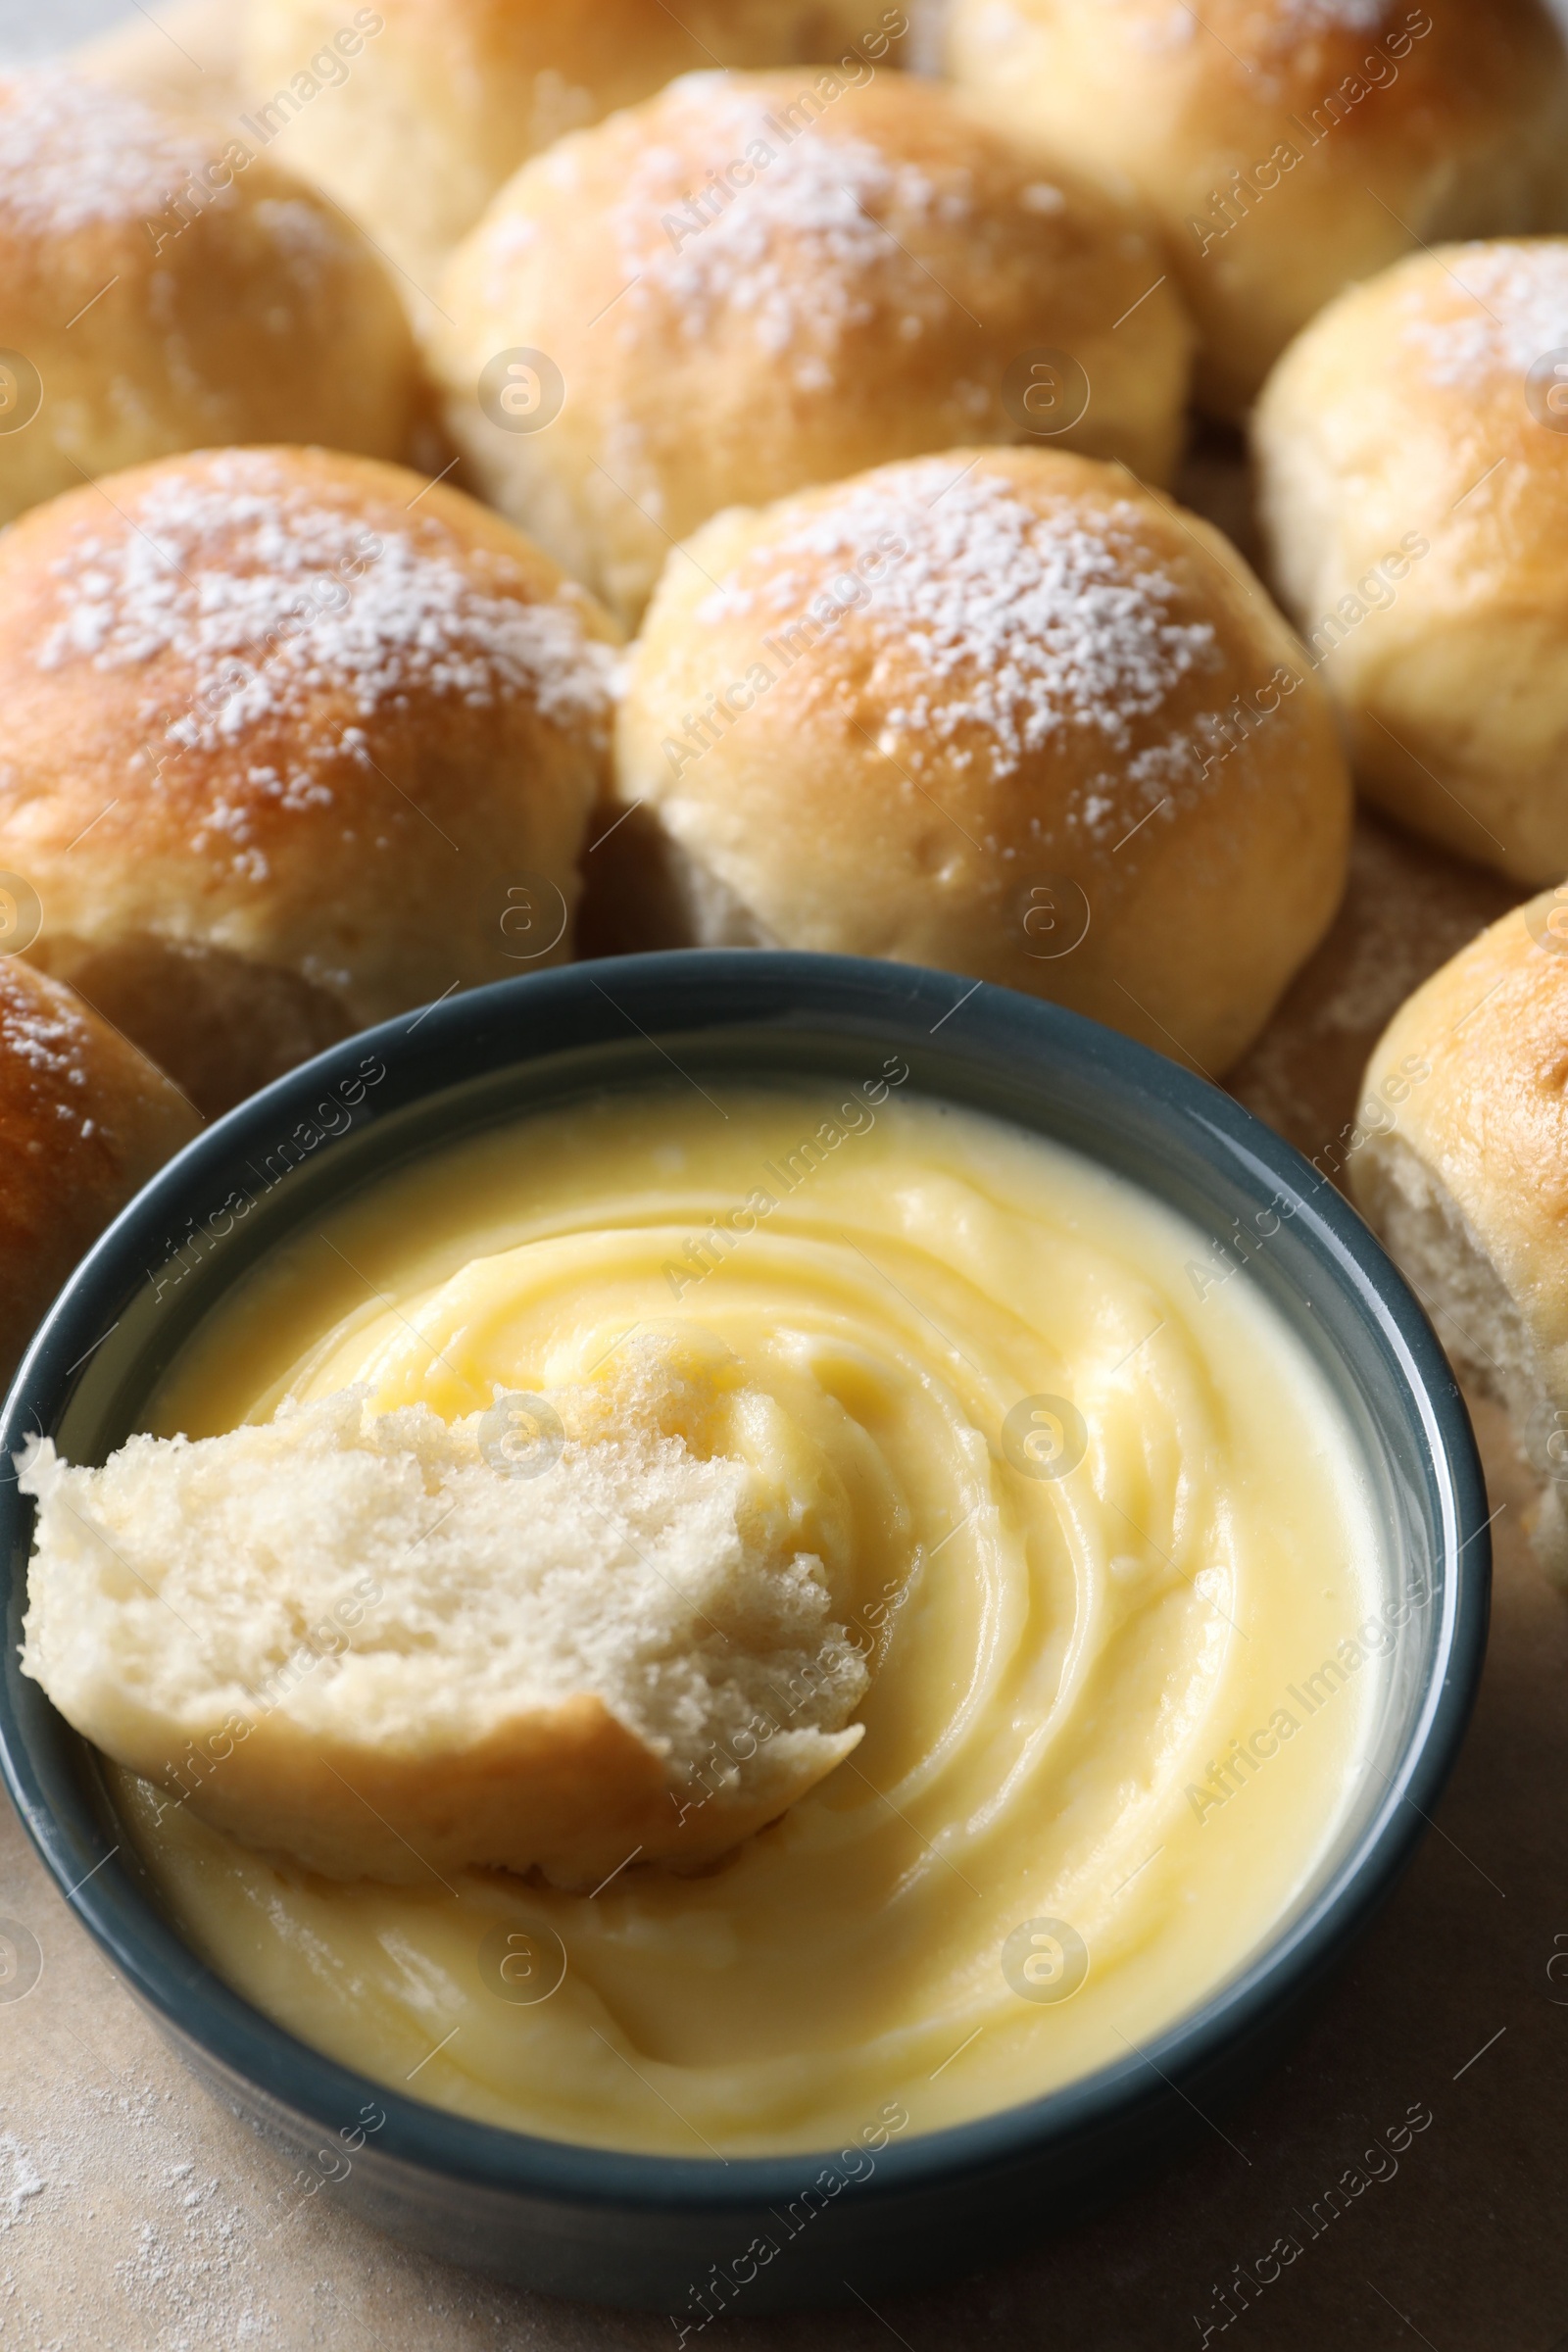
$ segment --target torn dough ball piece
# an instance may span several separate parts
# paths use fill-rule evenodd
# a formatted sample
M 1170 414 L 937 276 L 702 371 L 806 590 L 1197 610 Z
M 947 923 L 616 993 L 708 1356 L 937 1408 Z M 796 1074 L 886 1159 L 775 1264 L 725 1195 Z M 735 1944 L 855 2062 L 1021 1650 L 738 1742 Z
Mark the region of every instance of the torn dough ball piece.
M 416 361 L 406 316 L 371 246 L 336 209 L 229 129 L 175 120 L 129 92 L 54 68 L 0 82 L 0 277 L 4 286 L 0 381 L 0 522 L 82 481 L 172 452 L 230 443 L 309 440 L 386 459 L 404 455 L 415 398 Z
M 1241 1054 L 1333 916 L 1346 875 L 1351 794 L 1326 705 L 1286 623 L 1221 534 L 1104 465 L 1057 453 L 961 451 L 878 470 L 761 511 L 719 515 L 669 563 L 632 660 L 618 725 L 618 807 L 643 806 L 590 860 L 591 885 L 637 918 L 665 925 L 649 944 L 765 944 L 929 963 L 1055 999 L 1215 1073 Z
M 20 1482 L 39 1502 L 23 1664 L 78 1732 L 251 1846 L 287 1852 L 325 1876 L 417 1883 L 471 1865 L 541 1871 L 562 1885 L 590 1887 L 631 1858 L 697 1865 L 713 1859 L 776 1817 L 852 1751 L 867 1671 L 833 1611 L 822 1560 L 799 1548 L 789 1499 L 736 1454 L 702 1455 L 652 1418 L 589 1412 L 542 1476 L 500 1475 L 482 1451 L 482 1416 L 449 1428 L 424 1405 L 373 1418 L 357 1389 L 282 1413 L 274 1423 L 197 1443 L 134 1437 L 100 1470 L 67 1467 L 45 1441 Z
M 1275 574 L 1343 718 L 1358 781 L 1378 806 L 1431 839 L 1526 884 L 1542 884 L 1568 869 L 1568 237 L 1457 246 L 1413 258 L 1340 298 L 1286 354 L 1260 401 L 1255 427 L 1261 508 Z
M 906 13 L 879 0 L 683 0 L 673 10 L 662 0 L 381 0 L 377 9 L 349 10 L 341 0 L 250 0 L 242 58 L 253 119 L 291 166 L 331 193 L 391 254 L 421 316 L 444 256 L 476 220 L 492 195 L 524 161 L 564 135 L 650 95 L 680 74 L 711 65 L 746 68 L 831 60 L 852 49 L 865 67 L 899 55 Z
M 829 72 L 803 92 L 799 76 L 697 74 L 531 163 L 504 190 L 448 269 L 433 347 L 451 429 L 487 496 L 631 620 L 639 613 L 674 542 L 730 504 L 756 504 L 895 458 L 963 444 L 1026 442 L 1039 421 L 1076 448 L 1124 461 L 1145 478 L 1167 479 L 1181 439 L 1191 333 L 1155 246 L 1123 205 L 971 119 L 942 87 L 893 74 L 854 87 Z M 546 355 L 561 413 L 537 430 L 517 430 L 500 403 L 496 367 L 517 349 Z
M 33 511 L 0 540 L 0 697 L 8 730 L 0 775 L 0 864 L 25 877 L 44 906 L 32 960 L 71 983 L 167 1069 L 205 1110 L 222 1109 L 336 1039 L 418 1004 L 569 956 L 579 844 L 604 769 L 612 624 L 512 527 L 463 495 L 399 469 L 320 450 L 205 452 L 129 472 Z
M 1282 349 L 1335 294 L 1419 246 L 1444 239 L 1555 228 L 1568 223 L 1568 70 L 1561 35 L 1543 0 L 1486 0 L 1486 6 L 1406 7 L 1401 0 L 1206 0 L 1200 11 L 1162 0 L 956 0 L 948 34 L 949 65 L 959 85 L 998 120 L 1084 170 L 1125 178 L 1159 219 L 1183 293 L 1200 327 L 1199 397 L 1220 416 L 1242 417 Z
M 81 1256 L 128 1200 L 200 1129 L 200 1117 L 166 1076 L 67 990 L 12 955 L 0 958 L 0 1374 L 9 1377 L 43 1313 Z M 10 916 L 18 911 L 5 875 L 0 877 L 0 904 Z
M 1552 1579 L 1568 1588 L 1568 1108 L 1563 1080 L 1568 1060 L 1568 887 L 1558 886 L 1494 924 L 1409 997 L 1369 1059 L 1348 1179 L 1353 1198 L 1420 1295 L 1454 1364 L 1480 1391 L 1506 1405 L 1521 1449 L 1544 1486 L 1533 1540 Z

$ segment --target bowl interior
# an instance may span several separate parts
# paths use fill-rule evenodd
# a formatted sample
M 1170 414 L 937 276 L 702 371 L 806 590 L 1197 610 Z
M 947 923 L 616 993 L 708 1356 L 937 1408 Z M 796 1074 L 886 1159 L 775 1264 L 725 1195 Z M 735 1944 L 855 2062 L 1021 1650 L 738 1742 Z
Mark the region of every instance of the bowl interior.
M 1189 1269 L 1195 1290 L 1225 1277 L 1255 1284 L 1319 1364 L 1348 1425 L 1383 1544 L 1393 1647 L 1366 1662 L 1376 1688 L 1368 1771 L 1330 1853 L 1266 1948 L 1149 2051 L 1158 2065 L 1237 2028 L 1318 1962 L 1392 1883 L 1446 1777 L 1465 1722 L 1484 1647 L 1488 1574 L 1484 1491 L 1462 1400 L 1421 1311 L 1367 1231 L 1326 1180 L 1227 1097 L 1143 1048 L 1052 1005 L 906 967 L 746 951 L 628 958 L 512 981 L 353 1039 L 230 1114 L 162 1173 L 102 1241 L 59 1300 L 19 1374 L 5 1416 L 0 1555 L 9 1584 L 0 1740 L 8 1781 L 46 1862 L 139 1991 L 235 2066 L 303 2110 L 359 2082 L 248 2009 L 172 1938 L 119 1844 L 90 1752 L 17 1667 L 32 1508 L 17 1492 L 8 1463 L 30 1430 L 50 1434 L 71 1460 L 99 1463 L 140 1424 L 148 1399 L 198 1326 L 247 1269 L 283 1239 L 401 1162 L 503 1121 L 600 1090 L 876 1076 L 890 1055 L 908 1064 L 908 1089 L 998 1116 L 1070 1146 L 1153 1193 L 1205 1237 Z M 512 2176 L 535 2142 L 378 2092 L 412 2150 L 435 2147 L 491 2177 Z M 1085 2084 L 890 2151 L 890 2174 L 1023 2131 L 1083 2103 Z M 712 2164 L 577 2150 L 567 2168 L 584 2180 L 713 2175 L 712 2193 L 729 2195 L 773 2160 Z

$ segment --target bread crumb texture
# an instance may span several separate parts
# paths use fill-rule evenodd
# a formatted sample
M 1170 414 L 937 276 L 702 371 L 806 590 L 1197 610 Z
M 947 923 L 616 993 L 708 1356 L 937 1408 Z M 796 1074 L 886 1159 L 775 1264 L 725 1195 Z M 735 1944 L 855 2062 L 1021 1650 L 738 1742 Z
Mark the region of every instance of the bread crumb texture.
M 831 1770 L 861 1737 L 847 1726 L 867 1686 L 866 1666 L 833 1612 L 822 1558 L 803 1547 L 793 1494 L 765 1471 L 777 1404 L 763 1394 L 636 1354 L 614 1383 L 556 1392 L 519 1413 L 536 1451 L 508 1446 L 508 1401 L 450 1426 L 423 1404 L 376 1418 L 358 1389 L 281 1410 L 273 1423 L 196 1442 L 134 1436 L 100 1469 L 69 1466 L 44 1440 L 22 1462 L 21 1487 L 38 1502 L 23 1666 L 76 1728 L 115 1757 L 256 1846 L 283 1851 L 333 1877 L 424 1878 L 443 1867 L 495 1865 L 584 1885 L 629 1858 L 706 1861 L 772 1819 Z

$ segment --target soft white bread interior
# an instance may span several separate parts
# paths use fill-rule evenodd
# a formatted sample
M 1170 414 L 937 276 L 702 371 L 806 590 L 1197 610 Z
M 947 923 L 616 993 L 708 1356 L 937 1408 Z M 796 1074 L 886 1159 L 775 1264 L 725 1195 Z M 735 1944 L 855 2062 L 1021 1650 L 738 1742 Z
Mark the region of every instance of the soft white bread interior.
M 1254 429 L 1262 516 L 1272 571 L 1342 716 L 1358 780 L 1371 799 L 1416 830 L 1525 884 L 1538 885 L 1568 871 L 1568 237 L 1458 245 L 1414 257 L 1339 298 L 1286 353 L 1260 399 Z
M 1457 1369 L 1508 1409 L 1519 1446 L 1544 1487 L 1533 1540 L 1552 1579 L 1568 1587 L 1568 889 L 1558 887 L 1492 925 L 1414 993 L 1393 1021 L 1368 1062 L 1357 1142 L 1347 1170 L 1352 1196 L 1421 1296 Z
M 617 728 L 618 828 L 588 857 L 589 892 L 613 906 L 626 945 L 757 943 L 919 961 L 1056 999 L 1216 1074 L 1243 1051 L 1333 916 L 1345 880 L 1351 794 L 1330 714 L 1296 639 L 1234 549 L 1212 528 L 1109 466 L 1059 453 L 961 449 L 716 518 L 671 558 L 631 659 Z
M 429 303 L 441 263 L 504 181 L 528 158 L 562 137 L 654 93 L 676 75 L 710 67 L 754 68 L 833 60 L 850 50 L 865 64 L 901 55 L 909 22 L 905 9 L 879 0 L 380 0 L 376 8 L 348 9 L 340 0 L 250 0 L 241 58 L 252 110 L 288 163 L 324 188 L 388 250 L 420 318 L 435 316 Z
M 1568 226 L 1568 64 L 1561 33 L 1543 0 L 1438 0 L 1430 9 L 1396 0 L 1206 0 L 1201 11 L 1157 0 L 956 0 L 949 27 L 949 65 L 959 85 L 998 120 L 1080 168 L 1128 182 L 1157 216 L 1182 291 L 1200 326 L 1199 397 L 1219 416 L 1243 416 L 1272 364 L 1294 335 L 1340 290 L 1416 248 L 1446 239 Z
M 895 73 L 853 80 L 832 69 L 815 74 L 696 74 L 541 156 L 512 179 L 451 261 L 430 344 L 453 433 L 485 495 L 631 621 L 635 620 L 673 543 L 729 504 L 757 504 L 888 460 L 961 444 L 1056 443 L 1126 463 L 1145 479 L 1168 479 L 1182 440 L 1191 332 L 1155 242 L 1128 206 L 971 117 L 947 89 Z M 544 353 L 559 376 L 560 413 L 536 430 L 514 430 L 484 371 L 509 351 Z
M 0 1375 L 8 1378 L 51 1299 L 102 1230 L 166 1160 L 196 1135 L 202 1123 L 196 1111 L 164 1074 L 68 990 L 11 954 L 0 958 Z M 0 908 L 16 930 L 16 876 L 0 875 Z
M 641 1365 L 612 1388 L 558 1393 L 560 1447 L 537 1476 L 513 1476 L 486 1442 L 483 1416 L 449 1427 L 423 1405 L 372 1418 L 357 1389 L 280 1413 L 275 1423 L 199 1442 L 134 1437 L 100 1470 L 65 1466 L 45 1443 L 22 1472 L 23 1491 L 39 1498 L 23 1664 L 75 1728 L 117 1759 L 252 1846 L 288 1853 L 327 1876 L 416 1883 L 468 1865 L 540 1870 L 559 1884 L 592 1886 L 628 1860 L 704 1864 L 774 1819 L 856 1746 L 867 1670 L 833 1612 L 824 1561 L 803 1545 L 800 1504 L 746 1458 L 746 1428 L 770 1402 L 745 1388 L 693 1404 Z
M 0 521 L 82 481 L 176 451 L 244 442 L 313 441 L 380 458 L 403 457 L 416 407 L 416 363 L 407 318 L 376 253 L 350 220 L 238 131 L 177 118 L 112 84 L 52 68 L 0 80 L 0 281 L 4 290 L 0 377 Z
M 0 540 L 0 697 L 7 732 L 0 771 L 0 864 L 25 878 L 43 906 L 30 959 L 72 985 L 176 1079 L 205 1111 L 223 1109 L 341 1036 L 450 992 L 568 956 L 579 847 L 604 776 L 615 629 L 589 598 L 506 522 L 462 494 L 399 468 L 316 449 L 198 452 L 119 475 L 32 510 Z

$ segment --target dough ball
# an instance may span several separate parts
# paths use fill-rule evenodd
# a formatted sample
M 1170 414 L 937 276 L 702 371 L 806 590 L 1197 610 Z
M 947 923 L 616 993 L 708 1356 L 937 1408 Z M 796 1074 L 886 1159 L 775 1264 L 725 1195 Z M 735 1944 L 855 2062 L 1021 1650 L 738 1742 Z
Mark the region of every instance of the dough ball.
M 1201 8 L 1150 0 L 956 0 L 949 35 L 950 67 L 959 84 L 1001 122 L 1084 169 L 1128 181 L 1158 215 L 1181 288 L 1200 328 L 1200 398 L 1221 416 L 1244 415 L 1280 351 L 1336 293 L 1416 248 L 1446 239 L 1568 226 L 1568 66 L 1561 35 L 1543 0 L 1407 6 L 1404 0 L 1204 0 Z
M 100 474 L 200 446 L 278 440 L 316 441 L 382 458 L 403 455 L 414 412 L 416 361 L 407 319 L 374 251 L 341 213 L 231 129 L 198 126 L 158 111 L 130 92 L 55 68 L 0 80 L 0 522 Z
M 1345 881 L 1350 794 L 1328 710 L 1289 629 L 1221 534 L 1107 466 L 1062 453 L 958 450 L 711 521 L 667 567 L 633 658 L 618 731 L 618 807 L 634 811 L 589 859 L 589 872 L 645 943 L 760 944 L 914 960 L 1054 998 L 1215 1074 L 1241 1054 L 1331 919 Z
M 1372 801 L 1420 833 L 1529 885 L 1568 870 L 1568 238 L 1478 243 L 1416 256 L 1340 298 L 1299 339 L 1279 366 L 1258 408 L 1255 435 L 1263 517 L 1274 575 L 1341 715 L 1358 779 Z
M 485 494 L 630 620 L 642 610 L 671 545 L 729 504 L 755 504 L 892 459 L 965 443 L 1063 442 L 1166 479 L 1180 443 L 1191 334 L 1155 244 L 1125 207 L 974 120 L 944 89 L 901 74 L 694 75 L 524 167 L 451 262 L 433 349 L 452 429 Z
M 583 593 L 497 515 L 399 468 L 312 449 L 201 452 L 130 471 L 35 509 L 0 540 L 0 699 L 8 720 L 0 779 L 0 866 L 24 878 L 39 908 L 29 957 L 75 988 L 174 1076 L 204 1110 L 222 1109 L 343 1035 L 448 993 L 568 956 L 577 859 L 588 808 L 602 788 L 613 630 Z

